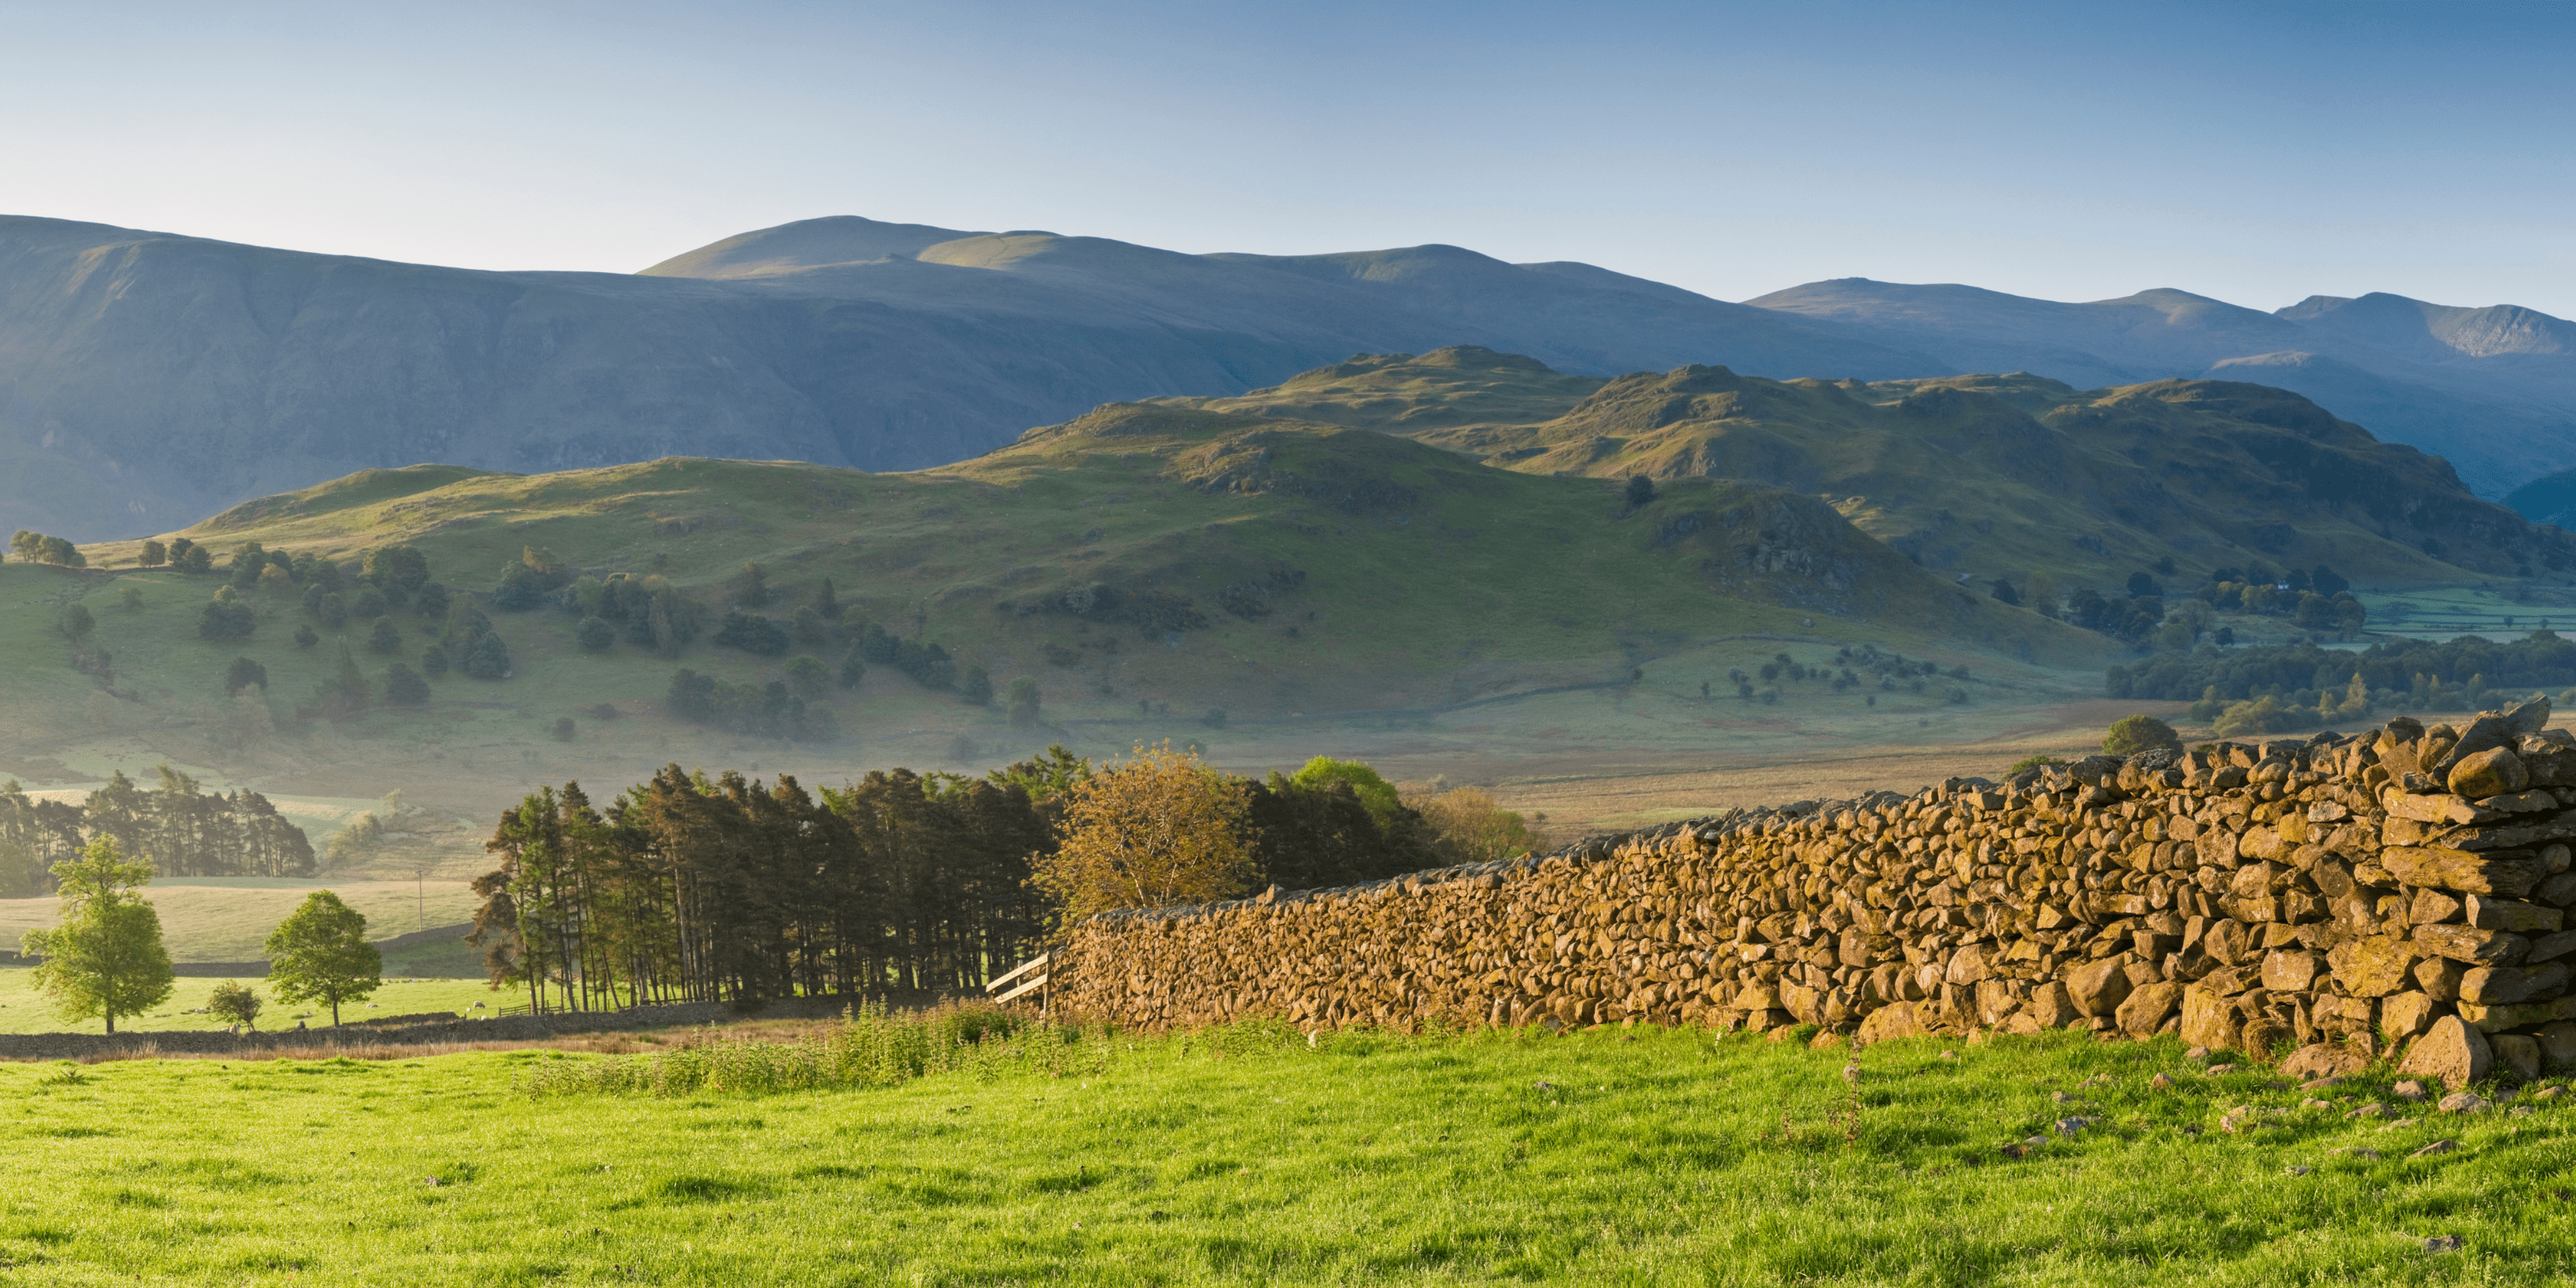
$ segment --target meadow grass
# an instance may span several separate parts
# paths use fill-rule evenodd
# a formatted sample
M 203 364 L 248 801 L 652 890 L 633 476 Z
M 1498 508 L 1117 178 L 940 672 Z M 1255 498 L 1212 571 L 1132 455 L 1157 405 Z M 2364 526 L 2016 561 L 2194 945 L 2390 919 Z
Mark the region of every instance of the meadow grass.
M 2576 1275 L 2568 1176 L 2576 1156 L 2558 1100 L 2386 1129 L 2344 1114 L 2387 1086 L 2367 1078 L 2322 1093 L 2332 1107 L 2311 1109 L 2260 1071 L 2209 1077 L 2171 1041 L 2100 1045 L 2074 1033 L 1967 1046 L 1908 1040 L 1850 1053 L 1689 1031 L 1300 1035 L 1272 1024 L 1157 1037 L 1046 1027 L 986 1035 L 989 1047 L 861 1088 L 752 1092 L 653 1087 L 610 1073 L 635 1063 L 541 1050 L 382 1061 L 178 1060 L 0 1067 L 0 1126 L 16 1180 L 0 1201 L 0 1276 L 14 1283 L 699 1283 L 708 1284 L 1384 1282 L 2079 1284 L 2564 1282 Z M 2239 1104 L 2282 1110 L 2232 1134 L 2219 1117 Z M 2050 1139 L 2018 1159 L 1997 1148 L 2037 1134 Z M 2095 1120 L 2070 1138 L 2051 1129 L 2069 1116 Z M 2448 1138 L 2457 1151 L 2414 1159 L 2409 1153 Z
M 311 1029 L 329 1025 L 329 1009 L 314 1003 L 289 1007 L 274 1000 L 266 977 L 221 978 L 188 976 L 179 978 L 169 999 L 146 1015 L 118 1018 L 118 1033 L 225 1029 L 226 1024 L 202 1012 L 215 986 L 232 981 L 252 988 L 267 1002 L 255 1026 L 264 1032 L 294 1029 L 300 1014 Z M 341 1018 L 349 1023 L 373 1017 L 444 1012 L 466 1014 L 480 1001 L 486 1014 L 526 1001 L 524 992 L 491 991 L 483 978 L 423 978 L 389 975 L 369 1000 L 341 1006 Z M 34 987 L 31 967 L 0 967 L 0 1033 L 104 1033 L 104 1022 L 96 1018 L 80 1021 L 64 1020 L 52 1007 L 50 1000 Z

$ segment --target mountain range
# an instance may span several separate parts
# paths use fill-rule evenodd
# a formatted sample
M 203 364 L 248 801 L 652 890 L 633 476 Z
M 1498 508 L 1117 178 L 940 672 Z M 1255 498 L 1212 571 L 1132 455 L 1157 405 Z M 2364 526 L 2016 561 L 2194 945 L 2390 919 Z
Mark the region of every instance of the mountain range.
M 630 274 L 474 271 L 294 252 L 68 221 L 0 217 L 0 523 L 89 540 L 170 528 L 246 497 L 293 489 L 358 469 L 429 461 L 522 473 L 592 467 L 673 455 L 803 460 L 884 472 L 960 461 L 1106 401 L 1249 392 L 1351 353 L 1422 352 L 1463 343 L 1527 355 L 1563 373 L 1592 377 L 1720 363 L 1744 375 L 1883 380 L 2022 370 L 2080 387 L 2206 376 L 2293 388 L 2388 438 L 2448 457 L 2474 489 L 2492 494 L 2576 462 L 2576 373 L 2563 322 L 2524 310 L 2446 310 L 2383 296 L 2306 302 L 2276 316 L 2170 291 L 2093 304 L 2059 304 L 1955 287 L 1907 287 L 1853 280 L 1814 284 L 1739 305 L 1579 263 L 1516 264 L 1446 245 L 1318 256 L 1195 255 L 1049 232 L 976 232 L 835 216 L 741 234 Z

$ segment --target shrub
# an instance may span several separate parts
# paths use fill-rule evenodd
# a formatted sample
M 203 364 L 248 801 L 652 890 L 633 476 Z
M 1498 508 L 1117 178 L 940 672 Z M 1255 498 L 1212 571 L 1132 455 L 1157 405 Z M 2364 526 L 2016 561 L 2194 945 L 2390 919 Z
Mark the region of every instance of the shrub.
M 401 645 L 401 636 L 390 617 L 381 615 L 375 618 L 366 645 L 377 654 L 391 654 L 397 652 Z
M 2171 726 L 2157 718 L 2141 714 L 2124 718 L 2111 725 L 2101 747 L 2105 754 L 2123 757 L 2158 748 L 2179 749 L 2182 745 L 2180 738 Z
M 236 694 L 247 688 L 256 687 L 265 691 L 268 681 L 264 666 L 255 660 L 245 657 L 238 657 L 228 666 L 225 682 L 225 690 L 228 696 Z
M 844 656 L 836 672 L 836 681 L 842 688 L 857 688 L 866 674 L 866 665 L 859 647 L 854 645 Z
M 766 606 L 773 598 L 763 570 L 757 562 L 746 562 L 741 571 L 726 582 L 728 601 L 738 608 L 758 608 Z
M 731 612 L 725 618 L 711 641 L 720 646 L 729 646 L 760 656 L 783 656 L 788 652 L 792 642 L 786 632 L 766 617 L 740 612 Z
M 558 741 L 569 743 L 577 739 L 577 722 L 570 716 L 561 716 L 552 725 L 552 736 Z
M 784 667 L 789 688 L 796 696 L 809 700 L 820 696 L 828 690 L 832 683 L 831 670 L 818 659 L 809 655 L 799 655 L 788 660 Z
M 597 616 L 583 618 L 576 631 L 576 642 L 582 650 L 593 653 L 605 652 L 615 644 L 616 630 L 607 620 Z
M 349 610 L 352 617 L 364 620 L 371 620 L 384 617 L 390 609 L 385 594 L 375 586 L 367 585 L 360 588 L 349 602 Z
M 1029 728 L 1038 725 L 1041 716 L 1039 687 L 1031 677 L 1021 677 L 1014 680 L 1009 689 L 1007 704 L 1007 714 L 1012 727 Z
M 58 627 L 62 633 L 76 641 L 86 637 L 95 627 L 94 617 L 83 604 L 73 603 L 64 607 L 58 616 Z
M 262 1000 L 255 991 L 236 981 L 226 981 L 213 988 L 206 1010 L 217 1019 L 251 1029 L 263 1005 Z
M 974 706 L 983 707 L 989 706 L 993 697 L 993 686 L 988 673 L 980 666 L 970 666 L 966 670 L 959 684 L 959 695 L 962 701 Z
M 199 637 L 210 640 L 227 640 L 247 638 L 254 633 L 256 622 L 255 615 L 250 605 L 235 598 L 218 598 L 205 605 L 198 629 Z
M 369 550 L 363 560 L 364 575 L 380 586 L 397 587 L 407 592 L 416 592 L 428 582 L 430 570 L 426 556 L 408 544 Z
M 399 706 L 420 706 L 432 696 L 431 688 L 425 679 L 403 663 L 395 662 L 388 667 L 384 675 L 383 690 L 387 702 Z
M 309 648 L 319 643 L 321 636 L 308 624 L 299 624 L 294 636 L 294 641 L 298 647 Z
M 169 562 L 168 546 L 156 539 L 147 539 L 142 544 L 138 562 L 142 567 L 151 568 L 162 566 Z
M 459 668 L 467 677 L 485 680 L 499 680 L 508 678 L 512 672 L 512 663 L 507 647 L 496 632 L 486 632 L 467 650 Z
M 1452 863 L 1484 862 L 1530 852 L 1539 844 L 1520 814 L 1498 807 L 1489 792 L 1479 787 L 1460 787 L 1414 802 L 1414 807 L 1432 830 L 1435 847 Z
M 447 589 L 439 583 L 431 582 L 422 586 L 414 593 L 411 606 L 417 614 L 425 620 L 438 621 L 446 617 L 450 607 L 450 598 Z
M 761 686 L 732 685 L 683 667 L 676 673 L 665 698 L 665 710 L 674 717 L 739 733 L 807 741 L 824 741 L 837 736 L 837 727 L 828 709 L 810 706 L 781 680 Z
M 421 656 L 421 669 L 426 676 L 435 677 L 442 675 L 449 670 L 451 665 L 449 652 L 443 643 L 434 642 L 424 647 Z

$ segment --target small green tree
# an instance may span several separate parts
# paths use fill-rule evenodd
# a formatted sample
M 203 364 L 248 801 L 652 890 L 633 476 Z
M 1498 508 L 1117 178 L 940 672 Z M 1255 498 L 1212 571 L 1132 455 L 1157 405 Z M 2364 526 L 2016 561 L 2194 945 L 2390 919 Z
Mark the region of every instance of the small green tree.
M 95 628 L 95 618 L 83 604 L 74 603 L 63 607 L 59 619 L 59 626 L 64 634 L 77 642 L 89 635 Z
M 263 1005 L 262 1000 L 254 990 L 235 981 L 226 981 L 213 988 L 206 1009 L 218 1019 L 237 1024 L 246 1029 L 255 1028 L 255 1020 Z
M 867 669 L 860 647 L 853 645 L 845 655 L 837 669 L 835 680 L 842 688 L 857 688 L 861 684 Z
M 378 616 L 374 622 L 366 644 L 370 650 L 379 654 L 391 654 L 399 651 L 401 644 L 401 634 L 389 616 Z
M 576 634 L 577 644 L 584 652 L 598 653 L 608 651 L 615 644 L 616 632 L 612 624 L 600 617 L 592 616 L 583 619 L 579 624 Z
M 968 666 L 959 682 L 960 699 L 968 704 L 980 707 L 989 707 L 993 696 L 993 686 L 987 670 L 980 666 Z
M 285 1003 L 321 1002 L 331 1007 L 333 1024 L 338 1026 L 341 1003 L 363 1000 L 381 986 L 382 954 L 365 939 L 366 918 L 329 891 L 314 891 L 268 938 L 264 947 L 270 958 L 270 978 L 276 998 Z
M 100 834 L 75 857 L 54 864 L 62 919 L 56 928 L 29 932 L 22 941 L 25 952 L 44 959 L 34 972 L 34 984 L 53 1001 L 58 1014 L 69 1020 L 103 1015 L 110 1035 L 118 1015 L 139 1015 L 168 999 L 176 984 L 155 908 L 136 893 L 153 875 L 149 862 L 128 862 L 112 836 Z
M 1039 724 L 1041 714 L 1039 689 L 1034 679 L 1029 677 L 1021 677 L 1014 680 L 1008 690 L 1007 715 L 1011 724 L 1018 728 L 1028 728 Z
M 147 539 L 142 543 L 139 559 L 140 565 L 147 568 L 160 567 L 169 561 L 168 547 L 158 539 Z

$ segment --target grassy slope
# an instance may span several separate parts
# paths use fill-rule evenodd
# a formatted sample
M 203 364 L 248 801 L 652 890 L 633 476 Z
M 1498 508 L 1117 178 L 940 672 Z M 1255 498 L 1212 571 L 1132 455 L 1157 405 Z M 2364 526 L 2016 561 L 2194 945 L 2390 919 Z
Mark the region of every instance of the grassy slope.
M 854 613 L 943 642 L 1004 685 L 1020 674 L 1038 678 L 1053 719 L 1133 720 L 1146 700 L 1185 720 L 1212 706 L 1255 716 L 1451 701 L 1545 682 L 1602 681 L 1691 641 L 1738 639 L 1746 663 L 1777 647 L 1765 634 L 1875 640 L 1912 652 L 1960 645 L 2077 664 L 2094 658 L 2089 637 L 1949 590 L 1803 498 L 1712 480 L 1673 487 L 1649 510 L 1630 514 L 1605 484 L 1477 469 L 1449 453 L 1383 435 L 1146 407 L 1113 407 L 976 461 L 913 475 L 878 475 L 793 463 L 674 460 L 538 477 L 388 470 L 245 506 L 190 531 L 226 550 L 246 540 L 343 557 L 395 540 L 417 542 L 451 586 L 486 587 L 525 544 L 541 546 L 586 569 L 658 573 L 711 591 L 746 560 L 760 560 L 792 601 L 830 577 Z M 0 689 L 49 721 L 112 738 L 118 730 L 186 719 L 220 747 L 241 716 L 211 696 L 229 659 L 248 655 L 268 667 L 270 706 L 288 713 L 330 674 L 336 641 L 300 651 L 289 638 L 304 616 L 291 595 L 254 594 L 262 623 L 251 641 L 216 645 L 193 637 L 209 582 L 164 571 L 90 576 L 0 564 L 0 599 L 15 600 L 8 643 L 33 662 L 0 678 Z M 583 745 L 630 756 L 670 749 L 675 731 L 649 718 L 676 663 L 623 645 L 600 657 L 574 650 L 570 617 L 544 611 L 498 617 L 519 673 L 503 684 L 446 677 L 425 714 L 373 713 L 315 737 L 398 742 L 427 759 L 538 755 L 553 717 L 606 701 L 648 718 L 630 727 L 584 721 Z M 997 711 L 968 711 L 880 666 L 855 697 L 839 697 L 844 727 L 866 740 L 942 728 L 1009 740 Z M 96 615 L 130 701 L 91 696 L 95 686 L 56 663 L 68 650 L 44 628 L 58 603 L 78 596 Z M 1065 592 L 1100 584 L 1133 598 L 1162 590 L 1190 598 L 1208 625 L 1175 633 L 1063 610 Z M 700 644 L 677 663 L 751 682 L 777 675 L 778 663 Z M 1253 621 L 1219 607 L 1227 587 L 1261 586 L 1273 611 Z M 1118 737 L 1191 733 L 1161 716 L 1116 729 Z M 132 546 L 90 547 L 94 564 L 128 563 Z M 404 659 L 417 658 L 422 624 L 401 618 Z M 263 739 L 253 735 L 227 754 L 257 762 Z M 128 585 L 146 596 L 138 613 L 119 606 Z M 1700 530 L 1675 536 L 1672 520 L 1697 515 Z M 370 675 L 385 663 L 358 648 Z
M 2250 385 L 2175 381 L 2087 392 L 2027 374 L 1881 382 L 1755 379 L 1708 367 L 1622 376 L 1606 382 L 1560 376 L 1526 360 L 1474 349 L 1362 358 L 1235 398 L 1194 400 L 1209 409 L 1320 420 L 1417 436 L 1515 470 L 1601 477 L 1722 475 L 1826 494 L 1854 524 L 1939 569 L 2017 578 L 2044 569 L 2066 586 L 2116 587 L 2129 573 L 2170 556 L 2190 580 L 2223 565 L 2329 562 L 2354 580 L 2434 584 L 2511 571 L 2546 544 L 2503 512 L 2473 499 L 2438 460 L 2376 441 L 2291 394 Z M 2429 559 L 2418 546 L 2429 535 L 2470 568 Z
M 1957 1050 L 1904 1041 L 1865 1051 L 1857 1094 L 1838 1076 L 1847 1055 L 1681 1031 L 1423 1039 L 1334 1034 L 1316 1048 L 1237 1032 L 1101 1043 L 988 1077 L 943 1073 L 887 1090 L 654 1100 L 520 1098 L 512 1083 L 553 1052 L 449 1056 L 392 1063 L 176 1060 L 92 1065 L 67 1085 L 59 1065 L 0 1066 L 0 1129 L 17 1170 L 46 1184 L 0 1192 L 0 1251 L 14 1283 L 476 1283 L 1487 1282 L 2066 1284 L 2565 1282 L 2576 1273 L 2576 1211 L 2553 1197 L 2576 1158 L 2563 1107 L 2381 1130 L 2341 1114 L 2386 1086 L 2373 1080 L 2326 1093 L 2334 1108 L 2306 1111 L 2257 1072 L 2209 1079 L 2172 1042 L 2100 1045 L 2067 1033 Z M 2101 1125 L 2013 1162 L 1996 1151 L 2073 1113 Z M 2222 1111 L 2246 1104 L 2282 1109 L 2279 1119 L 2241 1135 L 2216 1129 Z M 2462 1252 L 2429 1254 L 2425 1237 L 2462 1235 Z M 2463 1148 L 2424 1160 L 2407 1154 L 2444 1137 Z

